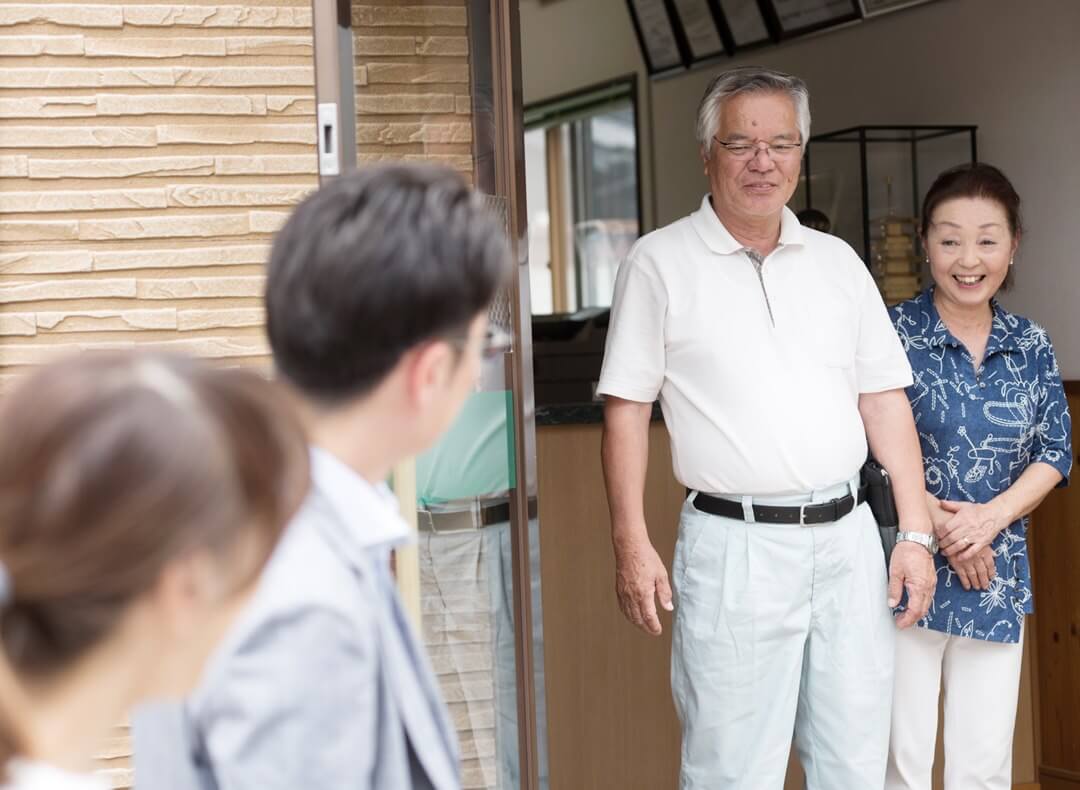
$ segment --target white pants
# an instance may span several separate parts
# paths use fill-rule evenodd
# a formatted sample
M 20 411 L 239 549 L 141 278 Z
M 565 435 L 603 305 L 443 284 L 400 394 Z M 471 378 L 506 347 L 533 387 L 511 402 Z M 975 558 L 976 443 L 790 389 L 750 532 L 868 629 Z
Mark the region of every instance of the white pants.
M 887 577 L 878 529 L 866 504 L 836 523 L 812 527 L 748 523 L 700 513 L 687 500 L 683 509 L 672 574 L 677 597 L 673 632 L 672 691 L 682 726 L 681 790 L 779 790 L 783 787 L 793 731 L 810 790 L 870 790 L 883 785 L 887 757 L 895 630 L 887 603 Z M 844 487 L 815 495 L 818 502 L 847 492 Z
M 944 688 L 945 790 L 1010 790 L 1012 783 L 1013 737 L 1022 660 L 1022 633 L 1019 643 L 1005 644 L 949 635 L 923 628 L 910 628 L 897 635 L 895 694 L 886 790 L 930 790 L 938 724 L 938 688 Z

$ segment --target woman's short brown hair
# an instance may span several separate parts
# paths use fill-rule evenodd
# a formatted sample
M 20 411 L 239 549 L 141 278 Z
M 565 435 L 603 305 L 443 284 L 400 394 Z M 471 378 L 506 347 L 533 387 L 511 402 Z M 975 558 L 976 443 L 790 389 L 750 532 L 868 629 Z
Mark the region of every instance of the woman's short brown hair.
M 18 674 L 45 675 L 68 664 L 106 636 L 131 603 L 154 586 L 168 563 L 198 550 L 219 557 L 232 585 L 243 586 L 258 573 L 307 488 L 307 452 L 302 430 L 275 387 L 252 372 L 219 368 L 181 357 L 124 353 L 89 353 L 44 367 L 0 403 L 0 561 L 11 585 L 0 607 L 0 639 L 7 659 Z

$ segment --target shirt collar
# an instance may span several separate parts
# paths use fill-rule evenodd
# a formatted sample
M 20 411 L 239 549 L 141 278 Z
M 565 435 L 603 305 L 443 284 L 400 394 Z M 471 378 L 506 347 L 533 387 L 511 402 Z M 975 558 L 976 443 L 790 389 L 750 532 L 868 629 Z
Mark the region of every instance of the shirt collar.
M 709 249 L 718 254 L 732 254 L 743 250 L 744 246 L 733 237 L 720 220 L 713 209 L 710 195 L 706 194 L 703 199 L 700 208 L 690 216 L 692 226 Z M 804 244 L 803 228 L 794 213 L 785 206 L 782 210 L 779 246 Z
M 398 501 L 385 482 L 373 486 L 331 453 L 314 445 L 310 450 L 312 483 L 314 487 L 326 500 L 337 514 L 341 522 L 349 526 L 347 538 L 361 550 L 379 547 L 392 548 L 408 542 L 411 537 L 411 531 L 400 513 Z
M 1017 331 L 1019 324 L 1015 316 L 1005 310 L 995 298 L 991 298 L 990 303 L 993 314 L 992 324 L 984 356 L 1000 351 L 1019 350 L 1019 339 Z M 958 348 L 963 348 L 963 344 L 949 331 L 937 310 L 933 296 L 936 287 L 932 285 L 915 299 L 929 318 L 928 327 L 929 335 L 927 342 L 929 346 L 943 346 L 947 345 Z

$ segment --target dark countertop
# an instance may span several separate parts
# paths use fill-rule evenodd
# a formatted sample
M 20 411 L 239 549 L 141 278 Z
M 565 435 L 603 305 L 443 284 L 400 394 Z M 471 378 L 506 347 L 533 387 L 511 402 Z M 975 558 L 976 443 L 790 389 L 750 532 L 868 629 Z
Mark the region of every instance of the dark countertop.
M 552 425 L 591 424 L 598 424 L 603 422 L 603 402 L 596 402 L 559 404 L 536 407 L 535 417 L 537 426 Z M 653 403 L 652 421 L 662 420 L 662 416 L 659 403 Z

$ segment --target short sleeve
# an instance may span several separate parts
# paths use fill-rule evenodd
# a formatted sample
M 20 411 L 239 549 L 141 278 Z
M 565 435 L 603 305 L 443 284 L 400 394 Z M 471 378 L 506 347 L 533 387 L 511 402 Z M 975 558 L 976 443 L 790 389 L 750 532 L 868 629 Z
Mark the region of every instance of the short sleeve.
M 1031 458 L 1032 463 L 1039 462 L 1048 464 L 1057 470 L 1063 478 L 1058 487 L 1067 486 L 1072 466 L 1071 429 L 1071 417 L 1055 354 L 1050 340 L 1047 336 L 1039 354 L 1039 399 Z
M 650 403 L 656 400 L 664 380 L 665 370 L 665 321 L 667 309 L 666 291 L 651 259 L 637 247 L 620 267 L 617 275 L 604 357 L 597 393 L 634 401 Z
M 858 391 L 863 394 L 906 388 L 912 384 L 912 373 L 910 363 L 897 334 L 895 326 L 873 279 L 864 267 L 860 265 L 862 282 L 860 302 L 859 331 L 856 350 L 856 371 Z

